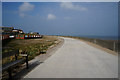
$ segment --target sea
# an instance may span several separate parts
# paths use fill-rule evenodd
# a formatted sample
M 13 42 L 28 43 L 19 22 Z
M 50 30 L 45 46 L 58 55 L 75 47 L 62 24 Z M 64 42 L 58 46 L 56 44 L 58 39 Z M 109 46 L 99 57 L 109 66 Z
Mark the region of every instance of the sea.
M 108 40 L 116 40 L 120 39 L 120 37 L 116 36 L 91 36 L 87 35 L 89 36 L 84 35 L 86 36 L 80 35 L 57 35 L 60 36 L 69 36 L 78 37 L 91 38 L 95 39 Z

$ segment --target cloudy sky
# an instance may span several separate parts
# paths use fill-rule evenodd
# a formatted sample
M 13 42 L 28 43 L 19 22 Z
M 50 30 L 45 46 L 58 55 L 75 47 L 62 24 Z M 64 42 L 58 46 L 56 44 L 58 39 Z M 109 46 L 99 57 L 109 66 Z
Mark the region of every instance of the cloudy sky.
M 3 2 L 2 7 L 3 19 L 2 17 L 3 25 L 4 26 L 12 26 L 16 28 L 23 29 L 25 33 L 26 32 L 32 31 L 36 32 L 40 32 L 41 34 L 54 35 L 85 35 L 104 36 L 117 36 L 118 32 L 118 3 L 116 2 L 30 2 L 32 3 L 26 2 Z

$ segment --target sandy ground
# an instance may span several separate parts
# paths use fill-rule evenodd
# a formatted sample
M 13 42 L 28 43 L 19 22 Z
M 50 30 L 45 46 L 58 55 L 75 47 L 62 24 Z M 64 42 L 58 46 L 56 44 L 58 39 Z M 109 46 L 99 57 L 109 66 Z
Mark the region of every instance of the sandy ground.
M 64 43 L 57 51 L 53 52 L 53 55 L 47 59 L 42 63 L 40 64 L 35 68 L 28 73 L 24 78 L 117 78 L 118 76 L 118 56 L 116 55 L 109 54 L 109 53 L 102 50 L 94 47 L 82 41 L 70 38 L 62 38 L 64 39 Z

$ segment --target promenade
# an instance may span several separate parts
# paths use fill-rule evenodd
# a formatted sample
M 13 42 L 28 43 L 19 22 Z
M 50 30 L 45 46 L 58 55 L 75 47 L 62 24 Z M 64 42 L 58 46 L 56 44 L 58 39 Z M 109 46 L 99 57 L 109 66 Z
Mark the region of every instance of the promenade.
M 106 52 L 94 47 L 89 45 L 86 43 L 79 40 L 74 39 L 70 38 L 65 38 L 61 37 L 64 39 L 64 44 L 51 56 L 41 64 L 39 65 L 25 76 L 24 78 L 117 78 L 118 76 L 118 56 L 116 55 L 110 54 Z

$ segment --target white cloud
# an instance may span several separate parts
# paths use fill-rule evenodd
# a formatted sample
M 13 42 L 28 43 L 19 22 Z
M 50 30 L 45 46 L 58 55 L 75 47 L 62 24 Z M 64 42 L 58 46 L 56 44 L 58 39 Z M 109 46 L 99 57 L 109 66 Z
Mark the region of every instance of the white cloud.
M 19 6 L 19 14 L 22 18 L 23 17 L 25 16 L 25 12 L 32 11 L 34 9 L 34 5 L 27 2 L 24 2 L 23 4 Z
M 63 2 L 60 4 L 61 8 L 73 10 L 86 11 L 88 9 L 79 5 L 76 5 L 71 2 Z
M 34 9 L 34 5 L 27 2 L 25 2 L 19 7 L 19 11 L 22 12 L 30 11 Z
M 56 16 L 52 14 L 48 14 L 47 19 L 50 20 L 56 19 Z

